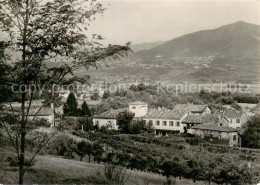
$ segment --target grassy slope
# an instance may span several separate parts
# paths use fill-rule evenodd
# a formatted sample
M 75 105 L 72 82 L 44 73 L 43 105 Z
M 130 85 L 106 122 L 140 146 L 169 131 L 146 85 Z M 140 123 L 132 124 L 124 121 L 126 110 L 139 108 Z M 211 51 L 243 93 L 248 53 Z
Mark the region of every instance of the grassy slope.
M 26 173 L 25 178 L 25 183 L 84 183 L 88 184 L 93 182 L 92 177 L 95 176 L 99 172 L 103 172 L 104 168 L 103 164 L 90 163 L 73 160 L 69 159 L 65 159 L 60 157 L 47 155 L 40 155 L 36 157 L 36 162 L 34 166 Z M 165 182 L 166 178 L 160 175 L 156 174 L 137 171 L 127 170 L 127 174 L 129 177 L 127 184 L 162 184 Z M 18 178 L 18 174 L 15 168 L 8 167 L 5 162 L 1 164 L 0 171 L 0 183 L 17 183 L 16 179 Z M 12 153 L 10 149 L 0 148 L 0 164 L 1 162 L 1 158 L 4 158 L 8 156 Z M 177 180 L 176 183 L 178 185 L 187 185 L 193 183 L 188 180 Z M 205 183 L 199 182 L 194 183 L 197 184 L 203 184 Z

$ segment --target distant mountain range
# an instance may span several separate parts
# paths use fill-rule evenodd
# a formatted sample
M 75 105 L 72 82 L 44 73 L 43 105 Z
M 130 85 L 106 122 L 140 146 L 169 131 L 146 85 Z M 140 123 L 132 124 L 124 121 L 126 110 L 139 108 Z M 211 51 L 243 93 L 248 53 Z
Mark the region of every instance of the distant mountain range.
M 242 57 L 251 56 L 260 56 L 260 25 L 251 24 L 244 22 L 240 21 L 220 27 L 215 29 L 209 30 L 205 30 L 192 33 L 178 37 L 166 42 L 162 43 L 155 43 L 135 45 L 137 52 L 133 53 L 131 57 L 142 59 L 152 59 L 156 58 L 189 57 L 214 56 L 218 55 L 221 56 L 244 56 Z M 154 44 L 155 46 L 149 49 Z M 139 50 L 143 48 L 140 52 Z
M 166 41 L 158 41 L 156 42 L 146 42 L 148 43 L 135 44 L 131 45 L 131 50 L 132 48 L 133 52 L 139 52 L 137 51 L 147 50 L 155 47 L 160 45 L 164 43 Z

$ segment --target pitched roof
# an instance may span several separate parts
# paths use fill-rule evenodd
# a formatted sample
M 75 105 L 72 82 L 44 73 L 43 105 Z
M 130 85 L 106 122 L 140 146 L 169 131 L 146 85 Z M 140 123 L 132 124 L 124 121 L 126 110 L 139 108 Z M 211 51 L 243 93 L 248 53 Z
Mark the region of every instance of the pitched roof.
M 185 111 L 175 110 L 176 109 L 171 110 L 167 109 L 149 109 L 145 117 L 145 118 L 150 119 L 181 119 L 186 113 Z
M 191 127 L 192 129 L 207 130 L 214 131 L 229 132 L 238 132 L 238 130 L 231 127 L 222 126 L 212 125 L 198 124 L 200 125 L 198 125 Z
M 188 115 L 189 116 L 185 117 L 185 119 L 181 122 L 186 123 L 200 124 L 208 122 L 213 122 L 215 123 L 219 121 L 219 120 L 218 116 L 212 114 L 198 115 L 190 115 L 192 114 Z
M 230 118 L 240 118 L 242 116 L 243 112 L 241 111 L 234 110 L 228 109 L 230 110 L 226 110 L 223 114 L 225 117 Z
M 46 107 L 31 106 L 29 111 L 28 116 L 48 116 L 54 114 L 54 109 Z M 14 113 L 19 114 L 17 115 L 21 114 L 21 108 L 19 107 L 13 107 L 12 109 L 9 107 L 7 107 L 7 111 L 14 111 Z M 29 107 L 25 107 L 25 113 L 27 113 L 27 108 Z
M 146 104 L 147 105 L 149 103 L 140 101 L 136 101 L 128 104 L 131 105 L 141 105 Z
M 40 108 L 42 109 L 36 108 L 31 108 L 29 112 L 28 116 L 36 116 L 34 115 L 39 116 L 45 116 L 52 115 L 54 113 L 53 109 L 49 108 Z
M 181 110 L 189 112 L 203 112 L 208 106 L 209 105 L 203 104 L 203 105 L 187 104 L 177 104 L 174 108 L 174 109 Z
M 107 111 L 93 116 L 93 118 L 97 118 L 110 119 L 116 119 L 117 115 L 122 112 L 127 111 L 128 111 L 128 108 L 123 108 L 121 109 L 116 109 Z

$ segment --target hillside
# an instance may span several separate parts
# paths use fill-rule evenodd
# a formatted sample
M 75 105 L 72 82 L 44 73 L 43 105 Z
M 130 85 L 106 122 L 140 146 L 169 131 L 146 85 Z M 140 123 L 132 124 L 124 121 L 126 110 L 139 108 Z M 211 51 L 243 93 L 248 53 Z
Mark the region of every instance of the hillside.
M 163 44 L 148 50 L 138 52 L 133 54 L 134 58 L 148 59 L 152 59 L 159 56 L 163 58 L 180 57 L 196 57 L 216 55 L 223 56 L 259 56 L 260 46 L 260 26 L 239 21 L 235 23 L 227 25 L 211 30 L 205 30 L 192 33 L 173 39 Z
M 150 42 L 146 43 L 136 44 L 131 45 L 131 50 L 132 48 L 133 52 L 137 52 L 139 51 L 151 49 L 160 45 L 164 43 L 164 41 L 159 41 L 155 42 Z

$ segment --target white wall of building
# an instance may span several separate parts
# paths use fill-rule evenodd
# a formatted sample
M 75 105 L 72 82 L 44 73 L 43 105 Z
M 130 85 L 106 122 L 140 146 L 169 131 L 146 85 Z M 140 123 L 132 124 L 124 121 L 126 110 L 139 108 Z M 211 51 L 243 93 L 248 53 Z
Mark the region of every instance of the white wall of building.
M 141 105 L 133 104 L 129 104 L 129 111 L 135 114 L 135 117 L 143 117 L 147 114 L 148 108 L 148 104 L 145 103 Z
M 51 127 L 55 126 L 54 125 L 54 114 L 49 114 L 51 115 L 38 115 L 36 116 L 32 115 L 28 115 L 28 118 L 29 120 L 36 119 L 40 120 L 43 119 L 47 121 L 51 124 Z
M 153 119 L 155 118 L 151 119 L 147 118 L 142 119 L 146 121 L 146 124 L 149 124 L 149 121 L 152 121 L 154 129 L 165 130 L 171 130 L 180 131 L 182 134 L 184 131 L 184 127 L 187 125 L 182 123 L 183 119 L 188 115 L 184 115 L 181 119 L 178 120 L 174 119 Z M 159 126 L 158 124 L 159 121 Z

